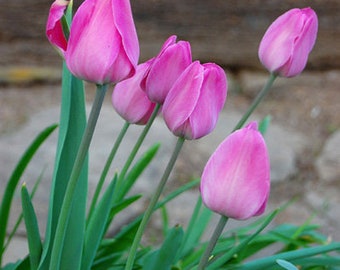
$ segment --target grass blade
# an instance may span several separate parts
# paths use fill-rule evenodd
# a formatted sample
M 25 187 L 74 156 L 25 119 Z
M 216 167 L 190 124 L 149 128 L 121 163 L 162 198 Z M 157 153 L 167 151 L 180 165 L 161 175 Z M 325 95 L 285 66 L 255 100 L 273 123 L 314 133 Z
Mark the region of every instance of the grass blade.
M 36 270 L 38 267 L 42 250 L 42 244 L 40 239 L 40 235 L 39 231 L 37 218 L 32 204 L 31 199 L 29 194 L 25 183 L 24 183 L 21 190 L 22 206 L 24 219 L 26 227 L 28 242 L 31 270 Z
M 56 128 L 58 125 L 55 124 L 48 127 L 39 134 L 34 140 L 25 152 L 18 163 L 13 172 L 7 184 L 3 197 L 1 204 L 0 211 L 0 222 L 1 226 L 0 231 L 0 264 L 1 266 L 5 239 L 8 221 L 11 206 L 15 190 L 19 182 L 21 177 L 32 158 L 42 144 Z

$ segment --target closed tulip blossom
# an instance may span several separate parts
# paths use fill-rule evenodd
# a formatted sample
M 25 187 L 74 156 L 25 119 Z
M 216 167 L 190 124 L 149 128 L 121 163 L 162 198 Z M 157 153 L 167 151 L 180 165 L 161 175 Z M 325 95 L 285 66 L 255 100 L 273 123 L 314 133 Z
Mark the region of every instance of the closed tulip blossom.
M 140 88 L 140 82 L 143 77 L 145 72 L 148 68 L 150 64 L 150 60 L 149 62 L 144 63 L 137 66 L 136 73 L 131 77 L 116 84 L 112 96 L 112 102 L 113 106 L 119 115 L 123 118 L 128 122 L 134 124 L 138 124 L 142 125 L 146 124 L 152 113 L 154 109 L 156 104 L 150 101 L 145 92 Z
M 269 194 L 270 188 L 270 166 L 268 154 L 265 142 L 261 134 L 257 129 L 257 122 L 251 122 L 246 127 L 236 131 L 227 137 L 218 147 L 208 161 L 204 169 L 201 179 L 200 190 L 203 202 L 211 210 L 227 217 L 239 220 L 244 220 L 254 216 L 260 215 L 264 212 Z
M 66 39 L 64 34 L 62 33 L 61 20 L 64 15 L 62 11 L 66 8 L 65 1 L 57 0 L 51 6 L 46 28 L 46 33 L 50 42 L 59 49 L 64 56 L 67 65 L 69 69 L 76 77 L 99 84 L 115 83 L 133 75 L 138 62 L 139 54 L 139 45 L 130 5 L 129 0 L 85 0 L 77 10 L 71 24 L 69 38 L 65 45 Z
M 145 76 L 142 82 L 142 87 L 147 94 L 149 99 L 157 103 L 162 104 L 175 81 L 186 68 L 186 67 L 190 65 L 192 61 L 190 43 L 186 41 L 179 41 L 176 43 L 177 36 L 171 36 L 163 45 L 159 54 L 155 57 L 153 62 Z
M 301 73 L 305 67 L 310 53 L 315 43 L 318 29 L 318 21 L 316 13 L 310 8 L 300 9 L 296 8 L 290 10 L 279 17 L 271 24 L 264 35 L 259 47 L 259 58 L 263 65 L 271 72 L 283 77 L 292 77 Z
M 198 60 L 189 65 L 177 80 L 169 92 L 164 102 L 162 110 L 165 122 L 170 130 L 177 136 L 187 139 L 198 139 L 210 133 L 215 128 L 219 114 L 225 103 L 227 95 L 227 80 L 226 75 L 223 69 L 217 65 L 213 63 L 200 64 Z

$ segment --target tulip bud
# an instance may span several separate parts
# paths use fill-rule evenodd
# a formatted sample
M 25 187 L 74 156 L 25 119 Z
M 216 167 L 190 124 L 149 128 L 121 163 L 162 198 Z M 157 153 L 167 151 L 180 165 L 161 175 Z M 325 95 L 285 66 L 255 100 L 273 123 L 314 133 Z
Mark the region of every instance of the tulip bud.
M 64 15 L 65 10 L 67 7 L 69 3 L 68 1 L 60 0 L 56 0 L 51 6 L 47 22 L 46 29 L 46 34 L 49 41 L 61 54 L 63 57 L 67 48 L 67 41 L 63 32 L 63 28 L 62 26 L 61 19 Z
M 140 87 L 140 82 L 143 78 L 144 74 L 150 65 L 150 61 L 142 64 L 138 65 L 136 69 L 136 73 L 131 77 L 127 79 L 116 84 L 112 96 L 112 102 L 113 106 L 119 115 L 123 118 L 130 123 L 143 125 L 147 123 L 154 109 L 156 104 L 151 102 L 148 98 L 146 94 Z
M 245 127 L 236 131 L 227 137 L 218 147 L 207 162 L 202 175 L 201 180 L 200 190 L 203 202 L 209 209 L 222 215 L 239 220 L 244 220 L 254 216 L 260 215 L 264 212 L 269 195 L 270 187 L 270 167 L 268 154 L 265 142 L 261 134 L 257 129 L 257 122 L 252 122 Z
M 316 13 L 310 8 L 299 9 L 295 8 L 290 10 L 279 17 L 272 23 L 266 32 L 259 46 L 259 58 L 262 63 L 269 71 L 284 77 L 292 77 L 301 73 L 305 67 L 310 53 L 315 43 L 318 29 L 318 21 Z
M 223 107 L 226 100 L 227 92 L 227 80 L 226 75 L 223 69 L 214 63 L 200 64 L 197 60 L 188 66 L 182 74 L 176 81 L 167 96 L 164 103 L 162 112 L 166 123 L 168 127 L 175 135 L 189 139 L 197 139 L 210 133 L 215 128 L 219 114 Z
M 69 69 L 76 77 L 99 84 L 115 83 L 133 75 L 138 62 L 139 54 L 139 45 L 130 5 L 129 0 L 85 0 L 78 9 L 73 19 L 70 30 L 69 39 L 65 48 L 65 36 L 61 34 L 62 32 L 60 21 L 63 15 L 62 11 L 64 6 L 62 0 L 57 0 L 52 6 L 56 5 L 59 8 L 51 8 L 47 24 L 46 31 L 50 42 L 64 52 L 65 60 Z
M 165 98 L 172 86 L 176 80 L 185 69 L 185 68 L 191 64 L 192 60 L 191 52 L 190 43 L 185 41 L 180 41 L 176 43 L 176 36 L 171 36 L 164 44 L 160 52 L 157 57 L 155 57 L 153 62 L 145 76 L 142 82 L 142 87 L 147 94 L 150 100 L 163 105 Z

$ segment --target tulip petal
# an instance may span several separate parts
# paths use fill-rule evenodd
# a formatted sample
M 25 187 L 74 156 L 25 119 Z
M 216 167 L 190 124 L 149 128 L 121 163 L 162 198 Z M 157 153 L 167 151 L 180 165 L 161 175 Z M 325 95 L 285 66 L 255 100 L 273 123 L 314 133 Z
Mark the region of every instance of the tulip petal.
M 201 186 L 200 188 L 203 200 L 207 207 L 216 212 L 234 219 L 247 219 L 255 215 L 263 213 L 270 189 L 269 160 L 267 151 L 264 140 L 252 123 L 246 127 L 233 133 L 224 140 L 212 155 L 207 164 L 202 175 Z
M 56 47 L 63 57 L 67 48 L 67 41 L 64 34 L 62 24 L 61 25 L 61 20 L 64 15 L 65 10 L 67 7 L 69 3 L 68 1 L 60 0 L 56 0 L 51 6 L 46 26 L 46 35 L 50 43 Z
M 224 105 L 226 100 L 227 92 L 227 81 L 226 76 L 224 70 L 217 65 L 212 63 L 203 64 L 204 69 L 205 67 L 203 84 L 202 85 L 199 99 L 195 108 L 190 117 L 190 124 L 192 131 L 192 138 L 197 139 L 211 132 L 215 128 L 218 118 L 218 116 Z
M 154 108 L 155 104 L 151 102 L 148 98 L 146 94 L 140 87 L 140 82 L 149 66 L 149 62 L 146 62 L 137 66 L 135 75 L 127 79 L 116 84 L 112 96 L 112 102 L 115 109 L 124 119 L 130 123 L 137 124 L 145 124 L 151 115 Z
M 300 19 L 300 9 L 292 9 L 282 15 L 273 22 L 267 30 L 261 42 L 259 50 L 259 55 L 261 60 L 266 67 L 270 67 L 270 71 L 275 71 L 284 65 L 290 57 L 291 54 L 294 48 L 293 47 L 295 40 L 301 32 L 301 28 L 303 27 L 303 23 Z
M 291 77 L 302 72 L 305 67 L 307 63 L 309 54 L 311 51 L 315 43 L 317 34 L 318 24 L 317 18 L 315 12 L 311 9 L 303 9 L 306 17 L 305 22 L 301 30 L 301 33 L 298 38 L 296 38 L 294 45 L 294 50 L 289 65 L 287 65 L 287 69 L 283 69 L 281 72 L 287 77 Z
M 198 61 L 194 61 L 190 66 L 189 65 L 175 83 L 168 94 L 163 105 L 163 113 L 164 119 L 166 123 L 170 130 L 178 136 L 184 135 L 185 123 L 189 118 L 195 107 L 199 98 L 200 92 L 201 87 L 203 82 L 204 68 Z
M 135 49 L 139 47 L 139 43 L 135 27 L 130 4 L 129 0 L 113 0 L 112 3 L 113 14 L 116 26 L 119 33 L 122 38 L 122 43 L 129 59 L 134 66 L 138 65 L 139 54 L 139 50 Z
M 153 63 L 149 70 L 142 85 L 151 100 L 158 103 L 163 104 L 166 96 L 177 79 L 180 75 L 191 62 L 191 53 L 190 44 L 185 41 L 179 41 L 178 43 L 172 44 L 174 40 L 174 35 L 165 42 L 159 55 L 155 58 Z

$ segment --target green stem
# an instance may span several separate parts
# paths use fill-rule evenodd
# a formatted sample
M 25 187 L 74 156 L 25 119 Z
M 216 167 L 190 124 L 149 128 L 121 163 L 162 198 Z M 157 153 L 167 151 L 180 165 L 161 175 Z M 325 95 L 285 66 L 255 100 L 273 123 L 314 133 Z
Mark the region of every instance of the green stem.
M 83 136 L 72 170 L 68 184 L 65 194 L 63 203 L 61 209 L 56 230 L 55 239 L 52 250 L 51 259 L 50 269 L 59 269 L 61 255 L 62 253 L 64 239 L 73 201 L 73 197 L 76 187 L 83 165 L 85 159 L 87 155 L 90 144 L 94 131 L 100 112 L 108 85 L 97 85 L 96 95 L 93 104 L 86 129 Z
M 159 198 L 163 190 L 176 161 L 184 143 L 186 139 L 179 137 L 176 145 L 168 164 L 160 181 L 155 192 L 152 197 L 148 207 L 145 212 L 142 220 L 137 231 L 133 242 L 130 251 L 125 269 L 126 270 L 132 270 L 134 262 L 137 250 L 141 240 L 144 231 L 147 224 L 150 219 Z
M 160 109 L 160 104 L 157 104 L 153 112 L 144 128 L 137 141 L 122 169 L 122 170 L 119 175 L 119 177 L 117 183 L 117 190 L 119 191 L 123 180 L 138 151 L 144 140 L 149 130 Z M 120 200 L 122 196 L 118 196 L 117 199 Z
M 98 183 L 92 200 L 91 205 L 89 212 L 88 218 L 90 219 L 94 210 L 97 201 L 101 191 L 111 165 L 113 160 L 120 145 L 130 125 L 130 123 L 126 121 L 120 132 L 113 146 L 109 156 L 107 160 Z
M 273 73 L 271 73 L 266 84 L 265 85 L 256 97 L 253 102 L 248 108 L 248 109 L 239 121 L 235 127 L 233 131 L 240 129 L 245 123 L 256 108 L 269 91 L 274 82 L 277 77 L 277 75 Z
M 209 260 L 210 255 L 214 248 L 217 242 L 217 241 L 221 234 L 228 220 L 228 217 L 222 216 L 222 214 L 218 224 L 217 225 L 209 242 L 208 246 L 205 251 L 202 257 L 198 266 L 198 270 L 203 270 L 208 262 Z

